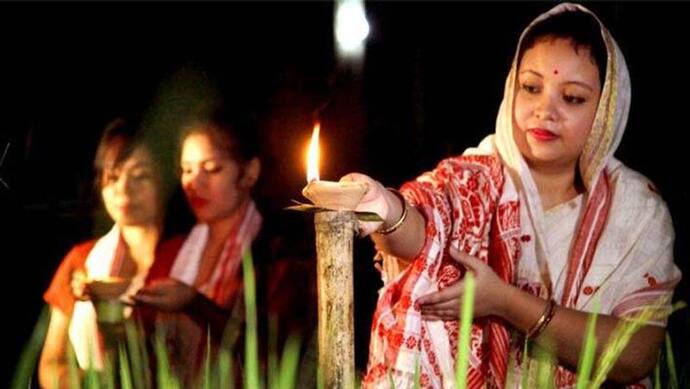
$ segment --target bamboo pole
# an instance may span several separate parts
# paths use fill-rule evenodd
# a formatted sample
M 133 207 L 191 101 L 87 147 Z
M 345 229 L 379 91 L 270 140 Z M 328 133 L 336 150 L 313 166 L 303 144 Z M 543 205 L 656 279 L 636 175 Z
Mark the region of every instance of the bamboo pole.
M 356 224 L 354 212 L 328 211 L 317 213 L 315 217 L 317 261 L 318 313 L 319 366 L 324 388 L 335 389 L 350 389 L 355 387 L 353 295 L 353 241 Z

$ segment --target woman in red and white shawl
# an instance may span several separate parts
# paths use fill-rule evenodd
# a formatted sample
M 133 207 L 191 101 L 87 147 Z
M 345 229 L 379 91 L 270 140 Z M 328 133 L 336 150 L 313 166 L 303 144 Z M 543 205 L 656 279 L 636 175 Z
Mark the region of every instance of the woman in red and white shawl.
M 94 163 L 97 185 L 107 212 L 114 222 L 112 229 L 101 238 L 81 243 L 73 247 L 61 263 L 43 299 L 51 306 L 51 317 L 39 364 L 39 380 L 42 387 L 69 387 L 80 384 L 68 380 L 68 365 L 67 352 L 70 347 L 74 350 L 80 370 L 88 369 L 103 370 L 106 350 L 96 319 L 94 307 L 84 292 L 84 280 L 114 276 L 132 279 L 130 285 L 123 298 L 131 297 L 140 287 L 158 276 L 152 264 L 159 248 L 157 244 L 162 228 L 164 190 L 160 164 L 161 160 L 154 157 L 153 149 L 132 123 L 117 119 L 108 125 L 100 141 Z M 129 316 L 132 310 L 128 309 L 124 313 Z
M 463 287 L 462 275 L 469 269 L 476 279 L 474 315 L 467 382 L 469 387 L 520 387 L 520 360 L 533 361 L 520 353 L 523 335 L 528 334 L 538 345 L 549 338 L 559 365 L 553 383 L 560 388 L 573 387 L 589 312 L 599 311 L 596 329 L 598 355 L 617 324 L 650 306 L 656 313 L 633 337 L 607 377 L 610 381 L 641 387 L 649 386 L 648 374 L 655 365 L 673 290 L 680 277 L 672 252 L 674 236 L 670 215 L 662 198 L 647 179 L 612 157 L 625 130 L 630 102 L 630 81 L 624 57 L 607 29 L 583 6 L 563 3 L 537 18 L 523 33 L 506 84 L 494 134 L 460 156 L 442 161 L 437 168 L 402 186 L 403 200 L 369 177 L 354 173 L 342 179 L 367 182 L 370 189 L 357 210 L 375 211 L 385 218 L 383 223 L 361 225 L 362 233 L 371 235 L 384 258 L 382 270 L 384 283 L 373 319 L 368 367 L 364 387 L 389 387 L 392 378 L 396 387 L 411 387 L 416 365 L 420 365 L 422 387 L 453 387 L 458 334 L 458 309 Z
M 261 228 L 262 218 L 251 196 L 251 190 L 257 181 L 260 171 L 256 134 L 249 121 L 243 121 L 220 109 L 208 119 L 188 126 L 181 139 L 181 183 L 188 202 L 197 220 L 196 224 L 186 236 L 173 238 L 170 247 L 176 246 L 173 263 L 168 277 L 141 289 L 134 298 L 137 302 L 153 306 L 161 312 L 154 324 L 165 331 L 173 371 L 177 373 L 187 385 L 192 385 L 199 376 L 206 354 L 207 338 L 210 334 L 212 352 L 216 352 L 230 318 L 241 321 L 243 316 L 242 291 L 242 257 L 251 247 Z

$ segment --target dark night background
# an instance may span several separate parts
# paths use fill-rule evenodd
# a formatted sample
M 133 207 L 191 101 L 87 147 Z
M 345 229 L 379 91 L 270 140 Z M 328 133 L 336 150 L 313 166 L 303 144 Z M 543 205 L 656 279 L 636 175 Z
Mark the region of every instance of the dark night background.
M 170 124 L 175 110 L 186 111 L 209 95 L 221 96 L 230 104 L 249 107 L 260 113 L 260 128 L 264 150 L 264 178 L 257 193 L 266 213 L 285 234 L 285 242 L 311 247 L 313 228 L 308 217 L 279 211 L 293 198 L 297 199 L 305 180 L 303 153 L 315 116 L 322 120 L 322 178 L 334 180 L 351 170 L 365 172 L 394 187 L 433 167 L 441 158 L 458 153 L 491 132 L 518 35 L 530 20 L 555 3 L 455 3 L 371 2 L 366 4 L 371 30 L 361 71 L 340 64 L 334 55 L 332 2 L 278 3 L 3 3 L 0 9 L 0 156 L 7 142 L 12 143 L 0 173 L 9 188 L 0 185 L 0 253 L 5 311 L 2 325 L 3 361 L 0 382 L 9 382 L 22 347 L 27 342 L 42 307 L 41 296 L 62 256 L 73 244 L 91 237 L 98 229 L 93 219 L 95 203 L 91 183 L 91 163 L 101 129 L 114 115 L 143 111 L 164 113 Z M 611 30 L 626 57 L 632 78 L 633 98 L 628 127 L 617 156 L 629 166 L 647 175 L 658 187 L 670 207 L 676 230 L 676 262 L 686 275 L 690 274 L 689 247 L 690 198 L 686 183 L 689 149 L 686 145 L 690 60 L 685 52 L 690 34 L 690 3 L 640 3 L 608 2 L 588 4 Z M 365 365 L 369 322 L 379 284 L 370 260 L 373 251 L 368 241 L 357 242 L 355 270 L 357 365 Z M 688 374 L 690 315 L 687 308 L 673 315 L 670 326 L 679 369 Z M 690 300 L 687 278 L 679 286 L 676 299 Z

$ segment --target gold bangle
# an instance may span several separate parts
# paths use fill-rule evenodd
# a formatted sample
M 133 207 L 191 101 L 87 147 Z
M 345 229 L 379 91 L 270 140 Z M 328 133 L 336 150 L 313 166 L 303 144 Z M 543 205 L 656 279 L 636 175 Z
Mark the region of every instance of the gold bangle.
M 526 334 L 526 338 L 533 339 L 539 336 L 541 332 L 545 329 L 553 317 L 555 313 L 555 302 L 550 299 L 544 311 L 540 317 L 534 325 L 530 329 Z
M 538 330 L 537 330 L 535 334 L 532 335 L 535 340 L 548 326 L 550 322 L 555 315 L 556 311 L 556 306 L 555 302 L 552 302 L 552 308 L 549 314 Z
M 380 231 L 375 232 L 380 235 L 387 235 L 392 233 L 398 229 L 402 225 L 406 218 L 408 214 L 408 209 L 407 204 L 404 198 L 401 193 L 397 190 L 393 188 L 386 188 L 391 192 L 400 199 L 403 208 L 402 213 L 400 217 L 394 224 L 387 228 L 379 230 Z

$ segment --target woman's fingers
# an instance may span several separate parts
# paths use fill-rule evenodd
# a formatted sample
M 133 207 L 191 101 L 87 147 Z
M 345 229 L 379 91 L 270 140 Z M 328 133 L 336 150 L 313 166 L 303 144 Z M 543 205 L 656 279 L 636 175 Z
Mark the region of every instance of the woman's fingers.
M 464 266 L 468 269 L 476 273 L 481 269 L 487 266 L 486 263 L 477 258 L 476 257 L 465 252 L 457 249 L 451 246 L 449 249 L 449 253 L 456 261 Z
M 155 287 L 155 285 L 151 285 L 146 287 L 142 288 L 137 291 L 136 295 L 157 296 L 162 295 L 164 291 L 160 288 Z
M 416 302 L 422 306 L 427 305 L 433 305 L 446 302 L 452 300 L 457 300 L 461 298 L 464 285 L 464 282 L 461 280 L 450 286 L 440 291 L 431 293 L 423 296 L 418 299 Z
M 440 311 L 436 311 L 432 312 L 422 313 L 422 319 L 430 321 L 437 320 L 449 321 L 454 320 L 458 320 L 459 318 L 457 311 L 447 310 L 442 310 Z
M 136 302 L 138 303 L 142 303 L 151 305 L 155 305 L 158 299 L 154 296 L 146 294 L 138 293 L 137 294 L 132 296 L 131 299 Z
M 460 298 L 449 300 L 432 304 L 421 305 L 421 312 L 429 311 L 427 312 L 436 311 L 454 310 L 457 312 L 460 308 Z

